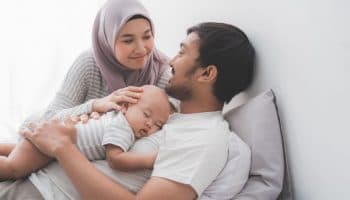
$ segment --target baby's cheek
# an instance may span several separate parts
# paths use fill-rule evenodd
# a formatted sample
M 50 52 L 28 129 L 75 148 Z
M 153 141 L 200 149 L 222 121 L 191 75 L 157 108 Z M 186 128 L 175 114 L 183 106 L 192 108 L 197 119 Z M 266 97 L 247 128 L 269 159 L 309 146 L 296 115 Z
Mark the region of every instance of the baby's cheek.
M 149 132 L 149 135 L 154 134 L 156 132 L 160 130 L 157 126 L 155 126 L 151 128 Z

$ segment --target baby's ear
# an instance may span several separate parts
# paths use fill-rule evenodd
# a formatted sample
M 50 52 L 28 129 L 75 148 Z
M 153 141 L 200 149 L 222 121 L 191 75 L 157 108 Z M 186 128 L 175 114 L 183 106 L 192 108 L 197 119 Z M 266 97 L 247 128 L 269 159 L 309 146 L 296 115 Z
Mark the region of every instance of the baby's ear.
M 124 115 L 128 109 L 129 104 L 127 103 L 123 103 L 121 106 L 120 112 L 121 111 Z

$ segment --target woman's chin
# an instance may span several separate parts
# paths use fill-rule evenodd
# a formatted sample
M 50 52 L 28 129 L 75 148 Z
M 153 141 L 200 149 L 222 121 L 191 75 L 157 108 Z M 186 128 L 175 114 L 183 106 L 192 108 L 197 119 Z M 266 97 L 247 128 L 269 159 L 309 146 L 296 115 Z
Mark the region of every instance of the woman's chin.
M 129 63 L 131 64 L 127 66 L 129 69 L 134 70 L 142 70 L 145 66 L 147 62 L 148 61 L 135 61 L 131 63 Z

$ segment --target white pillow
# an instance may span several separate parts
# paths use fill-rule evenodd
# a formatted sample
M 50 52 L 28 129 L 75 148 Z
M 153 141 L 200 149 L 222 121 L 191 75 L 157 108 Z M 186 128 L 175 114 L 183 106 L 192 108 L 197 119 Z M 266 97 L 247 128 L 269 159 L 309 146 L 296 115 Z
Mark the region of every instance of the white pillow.
M 230 152 L 237 148 L 232 143 L 230 138 L 230 150 L 228 163 L 212 184 L 206 189 L 200 199 L 230 199 L 234 197 L 235 200 L 244 200 L 259 199 L 257 200 L 293 199 L 292 195 L 289 172 L 284 157 L 283 140 L 281 132 L 277 109 L 275 102 L 275 97 L 272 90 L 268 90 L 240 106 L 229 111 L 225 114 L 225 118 L 229 123 L 231 128 L 242 140 L 248 144 L 251 150 L 251 163 L 249 173 L 249 178 L 242 190 L 237 195 L 237 184 L 231 181 L 236 179 L 232 176 L 240 176 L 237 173 L 235 163 L 231 156 L 236 154 Z
M 225 118 L 229 121 L 232 130 L 233 130 L 250 146 L 252 153 L 252 160 L 249 179 L 242 191 L 233 199 L 237 200 L 258 199 L 260 200 L 292 199 L 291 187 L 289 181 L 290 179 L 288 169 L 284 157 L 283 139 L 281 131 L 279 118 L 276 105 L 276 100 L 272 90 L 268 90 L 250 100 L 245 104 L 231 110 L 225 114 Z M 283 191 L 281 194 L 282 188 L 283 186 Z

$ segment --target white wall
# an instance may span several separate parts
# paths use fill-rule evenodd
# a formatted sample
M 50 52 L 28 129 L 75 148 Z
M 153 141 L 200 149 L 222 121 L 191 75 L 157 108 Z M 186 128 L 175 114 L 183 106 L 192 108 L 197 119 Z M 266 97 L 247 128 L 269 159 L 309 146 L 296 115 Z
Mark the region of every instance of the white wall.
M 0 88 L 1 94 L 0 103 L 1 107 L 0 124 L 0 142 L 15 140 L 17 128 L 29 115 L 45 108 L 52 99 L 60 86 L 66 73 L 76 57 L 84 50 L 91 47 L 91 33 L 93 20 L 99 8 L 105 0 L 89 0 L 89 4 L 84 0 L 7 0 L 1 2 L 0 11 Z
M 240 27 L 248 34 L 255 46 L 258 54 L 258 72 L 256 81 L 247 95 L 252 96 L 267 88 L 273 88 L 277 95 L 293 178 L 296 199 L 309 200 L 349 199 L 350 165 L 348 117 L 350 110 L 346 102 L 350 102 L 350 81 L 345 78 L 349 75 L 350 57 L 350 40 L 349 13 L 350 3 L 345 0 L 267 0 L 263 1 L 255 0 L 142 0 L 155 19 L 158 47 L 170 56 L 176 54 L 180 41 L 185 37 L 185 28 L 202 21 L 219 21 L 231 23 Z M 9 1 L 0 6 L 0 32 L 1 88 L 2 94 L 0 102 L 4 109 L 12 112 L 10 118 L 3 111 L 0 120 L 11 119 L 6 123 L 19 122 L 34 108 L 42 108 L 53 96 L 71 62 L 81 50 L 89 47 L 91 24 L 101 0 L 91 1 L 73 0 L 67 1 L 57 0 Z M 0 129 L 0 139 L 6 129 Z M 12 95 L 23 99 L 10 99 Z M 22 109 L 18 104 L 23 101 Z M 55 76 L 46 77 L 47 73 Z M 14 118 L 20 114 L 21 118 Z M 12 69 L 10 74 L 8 68 Z M 48 80 L 51 85 L 47 85 Z
M 154 19 L 156 26 L 159 48 L 169 55 L 174 55 L 181 39 L 185 36 L 185 28 L 202 21 L 220 21 L 232 23 L 240 27 L 248 34 L 255 46 L 258 54 L 258 72 L 256 81 L 247 95 L 252 96 L 267 88 L 273 88 L 277 96 L 283 128 L 287 145 L 288 156 L 292 173 L 294 190 L 296 199 L 309 200 L 350 199 L 349 185 L 350 181 L 350 151 L 349 146 L 350 134 L 348 126 L 349 122 L 350 82 L 347 78 L 350 74 L 350 36 L 349 15 L 350 4 L 347 0 L 291 0 L 287 1 L 273 0 L 260 1 L 246 0 L 201 0 L 191 1 L 187 0 L 165 1 L 143 0 Z

